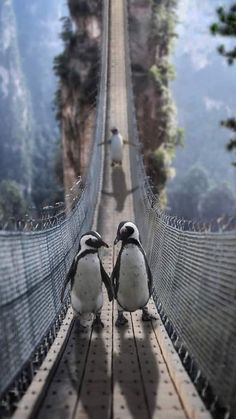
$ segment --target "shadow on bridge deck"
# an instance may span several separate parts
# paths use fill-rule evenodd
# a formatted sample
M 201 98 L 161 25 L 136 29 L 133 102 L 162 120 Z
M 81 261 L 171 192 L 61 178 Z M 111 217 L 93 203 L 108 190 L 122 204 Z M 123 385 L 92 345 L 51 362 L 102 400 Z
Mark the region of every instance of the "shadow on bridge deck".
M 127 197 L 138 189 L 138 186 L 134 187 L 130 189 L 127 188 L 125 173 L 122 167 L 120 166 L 115 166 L 112 171 L 111 176 L 112 186 L 112 190 L 111 192 L 104 190 L 102 190 L 102 194 L 103 194 L 109 197 L 113 197 L 114 198 L 116 202 L 116 206 L 114 210 L 118 212 L 122 212 L 124 208 L 126 199 Z
M 160 350 L 156 340 L 152 325 L 141 323 L 140 314 L 129 316 L 129 324 L 123 329 L 116 329 L 112 324 L 112 310 L 104 310 L 103 317 L 105 328 L 99 332 L 89 329 L 84 333 L 78 334 L 75 323 L 70 338 L 54 376 L 37 418 L 56 418 L 63 419 L 71 417 L 95 419 L 117 418 L 131 418 L 144 419 L 153 418 L 157 410 L 162 408 L 157 405 L 158 395 L 158 383 L 163 360 L 158 358 Z

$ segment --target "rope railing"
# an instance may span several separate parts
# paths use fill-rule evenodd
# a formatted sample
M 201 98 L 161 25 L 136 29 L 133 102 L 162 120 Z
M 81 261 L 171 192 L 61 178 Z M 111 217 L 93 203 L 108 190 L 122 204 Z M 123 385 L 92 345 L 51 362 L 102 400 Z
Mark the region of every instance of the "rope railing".
M 70 211 L 66 211 L 62 203 L 54 215 L 54 207 L 45 208 L 45 216 L 38 220 L 30 216 L 28 222 L 23 223 L 23 227 L 16 226 L 16 232 L 6 228 L 0 231 L 0 366 L 1 370 L 0 379 L 0 417 L 3 410 L 8 411 L 12 409 L 12 403 L 21 396 L 32 374 L 32 370 L 36 368 L 47 351 L 64 316 L 68 305 L 68 298 L 62 307 L 60 299 L 60 294 L 63 282 L 78 248 L 80 235 L 91 228 L 100 192 L 103 172 L 103 148 L 96 145 L 103 139 L 105 131 L 107 79 L 108 29 L 108 1 L 104 0 L 102 28 L 102 55 L 100 73 L 99 91 L 97 99 L 96 120 L 90 162 L 86 178 L 80 191 L 80 198 L 75 201 Z
M 208 405 L 218 418 L 236 418 L 236 231 L 226 232 L 222 231 L 212 232 L 209 226 L 180 219 L 166 214 L 159 204 L 158 197 L 153 194 L 149 179 L 147 179 L 139 145 L 139 138 L 134 105 L 128 36 L 128 19 L 127 24 L 127 48 L 126 52 L 127 64 L 127 84 L 128 100 L 129 140 L 138 145 L 130 148 L 132 185 L 140 185 L 133 195 L 136 222 L 139 228 L 144 247 L 147 252 L 154 279 L 154 298 L 167 330 L 196 386 Z

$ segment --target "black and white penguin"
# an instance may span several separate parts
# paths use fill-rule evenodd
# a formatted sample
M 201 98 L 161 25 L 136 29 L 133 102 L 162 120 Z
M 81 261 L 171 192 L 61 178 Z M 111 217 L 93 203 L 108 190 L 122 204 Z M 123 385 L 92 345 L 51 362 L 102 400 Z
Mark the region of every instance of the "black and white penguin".
M 109 140 L 98 143 L 98 147 L 106 143 L 111 145 L 110 146 L 110 150 L 111 166 L 113 167 L 117 164 L 121 166 L 122 165 L 124 144 L 125 145 L 126 144 L 131 145 L 135 147 L 139 147 L 140 146 L 130 141 L 124 140 L 123 137 L 117 127 L 112 127 L 111 130 L 112 134 Z
M 111 145 L 110 153 L 112 162 L 111 165 L 114 166 L 116 164 L 122 164 L 123 156 L 123 151 L 124 141 L 122 136 L 119 131 L 116 127 L 114 127 L 111 129 L 112 135 L 110 139 Z
M 153 283 L 151 271 L 147 261 L 146 255 L 141 243 L 138 228 L 133 222 L 128 221 L 124 221 L 119 224 L 116 238 L 113 244 L 117 244 L 120 239 L 123 242 L 111 277 L 113 282 L 114 294 L 118 304 L 118 317 L 115 325 L 120 326 L 128 322 L 123 313 L 123 311 L 132 312 L 142 308 L 142 321 L 148 321 L 154 319 L 154 317 L 148 313 L 147 304 L 152 292 Z
M 90 231 L 81 236 L 78 252 L 74 259 L 71 267 L 67 275 L 61 294 L 61 301 L 63 301 L 64 293 L 67 285 L 71 280 L 71 302 L 74 313 L 78 319 L 78 326 L 80 330 L 84 329 L 80 322 L 80 318 L 89 313 L 94 313 L 95 317 L 93 325 L 104 327 L 104 325 L 101 320 L 101 311 L 103 304 L 102 281 L 105 285 L 107 290 L 109 301 L 113 301 L 113 291 L 109 276 L 108 276 L 103 267 L 99 256 L 98 249 L 103 246 L 105 247 L 109 247 L 102 239 L 98 232 Z

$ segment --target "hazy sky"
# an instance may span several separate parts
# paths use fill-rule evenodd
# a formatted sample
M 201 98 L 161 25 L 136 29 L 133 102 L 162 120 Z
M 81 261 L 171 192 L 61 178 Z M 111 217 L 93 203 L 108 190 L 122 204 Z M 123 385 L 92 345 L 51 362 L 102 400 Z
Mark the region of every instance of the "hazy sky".
M 236 86 L 235 65 L 229 66 L 225 58 L 218 53 L 217 46 L 223 43 L 228 48 L 228 44 L 235 46 L 235 38 L 230 40 L 219 36 L 213 37 L 208 27 L 217 20 L 216 8 L 220 5 L 227 5 L 232 4 L 232 0 L 179 0 L 178 19 L 179 23 L 176 28 L 178 35 L 172 57 L 172 61 L 176 71 L 176 78 L 171 84 L 173 96 L 177 107 L 178 123 L 185 131 L 184 140 L 185 146 L 176 148 L 176 157 L 173 164 L 177 170 L 177 176 L 184 175 L 195 161 L 207 169 L 211 178 L 219 179 L 218 173 L 224 173 L 227 180 L 233 183 L 235 176 L 235 170 L 231 164 L 234 155 L 226 152 L 225 145 L 231 136 L 230 132 L 220 126 L 220 121 L 236 115 L 236 97 L 234 93 Z M 196 118 L 200 118 L 199 123 Z M 213 163 L 217 160 L 217 165 Z
M 215 53 L 216 46 L 221 43 L 222 38 L 218 36 L 217 37 L 209 36 L 209 28 L 210 24 L 217 20 L 216 11 L 217 6 L 222 5 L 222 0 L 217 1 L 207 0 L 202 1 L 196 0 L 179 0 L 179 8 L 178 12 L 179 24 L 177 28 L 179 38 L 179 42 L 181 42 L 181 48 L 176 48 L 176 55 L 180 56 L 187 53 L 191 56 L 192 64 L 196 70 L 200 70 L 205 67 L 210 63 L 211 55 Z M 224 45 L 230 44 L 233 42 L 224 38 Z M 224 4 L 231 4 L 231 1 L 225 1 Z M 226 65 L 223 61 L 222 59 L 222 65 Z

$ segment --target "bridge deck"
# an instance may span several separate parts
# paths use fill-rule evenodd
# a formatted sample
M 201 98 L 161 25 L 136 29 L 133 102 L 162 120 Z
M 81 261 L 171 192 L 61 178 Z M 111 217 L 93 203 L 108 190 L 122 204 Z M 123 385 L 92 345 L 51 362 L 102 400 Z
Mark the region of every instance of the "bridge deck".
M 153 418 L 164 419 L 184 419 L 195 416 L 194 409 L 187 414 L 182 402 L 182 393 L 179 394 L 170 372 L 158 340 L 162 326 L 160 319 L 151 323 L 141 323 L 141 311 L 126 315 L 129 321 L 127 327 L 120 329 L 115 328 L 116 310 L 115 303 L 109 303 L 106 296 L 102 314 L 102 319 L 106 327 L 99 333 L 90 329 L 86 332 L 79 335 L 74 322 L 68 334 L 68 341 L 58 356 L 58 368 L 52 368 L 49 378 L 44 378 L 50 368 L 50 359 L 43 364 L 25 399 L 21 402 L 21 411 L 16 413 L 16 417 L 26 418 L 28 410 L 32 412 L 32 397 L 39 389 L 41 380 L 45 380 L 46 384 L 40 407 L 33 416 L 39 419 L 58 418 L 81 418 L 148 419 Z M 106 149 L 104 182 L 98 220 L 98 229 L 107 242 L 111 245 L 104 258 L 104 264 L 107 271 L 111 272 L 116 255 L 112 246 L 118 223 L 122 220 L 133 219 L 133 203 L 132 199 L 129 160 L 129 150 L 126 144 L 123 165 L 110 168 L 109 149 Z M 109 90 L 109 108 L 107 128 L 107 137 L 109 133 L 109 128 L 114 125 L 118 127 L 126 139 L 128 134 L 127 123 L 127 111 L 124 52 L 123 12 L 124 2 L 120 0 L 111 0 L 111 28 Z M 55 343 L 48 356 L 50 358 L 63 337 L 59 335 L 59 341 Z M 150 312 L 156 313 L 154 302 L 149 302 Z M 188 381 L 183 371 L 182 382 Z M 73 316 L 69 312 L 66 322 Z M 194 392 L 190 383 L 190 391 Z M 196 401 L 196 391 L 193 396 Z

